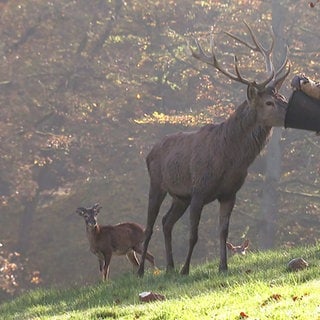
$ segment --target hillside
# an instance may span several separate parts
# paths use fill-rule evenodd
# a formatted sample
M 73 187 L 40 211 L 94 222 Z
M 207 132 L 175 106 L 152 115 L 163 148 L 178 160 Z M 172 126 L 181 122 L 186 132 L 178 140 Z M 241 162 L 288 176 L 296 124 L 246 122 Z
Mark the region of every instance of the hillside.
M 149 180 L 145 159 L 154 144 L 166 135 L 179 131 L 193 131 L 209 123 L 220 123 L 228 118 L 246 98 L 247 87 L 237 81 L 232 81 L 222 73 L 190 56 L 188 42 L 195 51 L 197 38 L 208 54 L 212 35 L 217 58 L 227 71 L 234 72 L 234 55 L 238 58 L 240 73 L 251 81 L 260 82 L 267 78 L 263 56 L 225 34 L 230 33 L 252 44 L 252 40 L 243 20 L 251 26 L 259 42 L 268 49 L 272 42 L 271 26 L 276 36 L 273 55 L 275 66 L 284 58 L 283 49 L 288 46 L 288 57 L 291 63 L 291 71 L 279 92 L 289 99 L 292 92 L 290 82 L 295 75 L 302 73 L 316 81 L 320 79 L 318 20 L 320 5 L 311 8 L 308 1 L 238 1 L 148 0 L 144 1 L 100 0 L 1 0 L 0 5 L 0 115 L 0 301 L 12 299 L 29 289 L 95 284 L 97 264 L 96 258 L 90 253 L 83 220 L 75 211 L 78 206 L 91 206 L 98 201 L 103 208 L 98 222 L 102 224 L 113 224 L 126 221 L 133 221 L 145 225 L 147 218 Z M 301 244 L 314 245 L 319 238 L 320 192 L 319 137 L 312 132 L 292 129 L 282 129 L 275 153 L 267 147 L 250 167 L 246 182 L 238 193 L 230 224 L 229 241 L 237 243 L 243 237 L 249 238 L 254 249 L 290 248 Z M 199 240 L 192 259 L 194 265 L 216 258 L 219 249 L 218 206 L 216 202 L 204 207 L 199 228 Z M 187 212 L 173 228 L 173 244 L 176 262 L 181 264 L 186 254 L 189 230 L 189 221 Z M 167 197 L 156 222 L 150 248 L 161 267 L 164 263 L 164 247 L 161 220 L 170 205 L 170 197 Z M 113 279 L 131 269 L 122 259 L 113 259 L 111 273 Z
M 161 269 L 158 273 L 149 272 L 142 280 L 130 274 L 123 275 L 107 283 L 101 283 L 91 286 L 65 289 L 61 290 L 53 289 L 32 291 L 23 295 L 11 302 L 0 305 L 0 319 L 151 319 L 293 319 L 320 319 L 320 273 L 319 267 L 320 249 L 319 245 L 305 248 L 303 247 L 288 251 L 250 252 L 245 256 L 234 256 L 229 259 L 229 273 L 220 275 L 217 271 L 217 261 L 192 267 L 190 277 L 184 277 L 174 273 L 167 276 Z M 307 269 L 296 272 L 289 272 L 286 267 L 289 260 L 296 257 L 302 257 L 310 263 Z M 167 300 L 148 303 L 139 302 L 139 293 L 144 291 L 152 291 L 164 295 Z

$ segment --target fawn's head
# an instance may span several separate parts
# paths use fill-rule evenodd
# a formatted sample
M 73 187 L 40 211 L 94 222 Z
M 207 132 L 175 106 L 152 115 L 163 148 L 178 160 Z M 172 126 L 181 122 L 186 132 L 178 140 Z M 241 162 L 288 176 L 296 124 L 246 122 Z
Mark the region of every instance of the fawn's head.
M 233 254 L 237 254 L 244 255 L 246 254 L 246 250 L 248 249 L 249 245 L 249 240 L 245 240 L 241 245 L 235 246 L 229 242 L 226 243 L 227 247 Z
M 97 224 L 97 216 L 99 212 L 102 207 L 97 203 L 92 206 L 93 207 L 88 208 L 80 207 L 76 209 L 76 211 L 79 215 L 83 217 L 87 226 L 91 227 L 95 227 Z

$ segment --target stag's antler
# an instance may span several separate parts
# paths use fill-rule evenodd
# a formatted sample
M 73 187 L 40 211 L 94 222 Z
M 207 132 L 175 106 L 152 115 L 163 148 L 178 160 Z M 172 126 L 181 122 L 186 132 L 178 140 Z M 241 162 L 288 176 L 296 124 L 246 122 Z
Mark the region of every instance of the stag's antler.
M 234 35 L 228 32 L 225 32 L 227 35 L 246 46 L 252 50 L 256 52 L 260 52 L 263 56 L 265 60 L 266 70 L 267 72 L 271 72 L 274 68 L 271 57 L 274 47 L 275 39 L 275 35 L 271 26 L 270 28 L 270 32 L 272 39 L 271 45 L 269 49 L 264 48 L 264 46 L 258 41 L 256 36 L 247 22 L 245 20 L 243 21 L 247 28 L 249 32 L 254 45 L 253 45 Z M 273 79 L 269 85 L 274 87 L 278 89 L 280 88 L 284 80 L 290 72 L 290 64 L 289 62 L 288 69 L 282 77 L 278 78 L 279 76 L 285 68 L 289 61 L 287 57 L 288 53 L 288 47 L 286 44 L 285 49 L 285 54 L 284 59 L 282 64 L 279 68 L 275 73 Z M 269 83 L 267 81 L 266 85 Z
M 265 48 L 258 40 L 251 27 L 244 21 L 253 42 L 253 45 L 242 39 L 228 32 L 225 32 L 226 34 L 247 47 L 254 51 L 259 52 L 263 55 L 265 61 L 266 69 L 268 73 L 267 79 L 260 83 L 250 80 L 244 78 L 240 73 L 238 65 L 238 61 L 237 56 L 234 56 L 234 62 L 235 74 L 228 71 L 222 67 L 216 57 L 214 50 L 213 37 L 211 33 L 210 42 L 210 50 L 211 54 L 207 55 L 202 48 L 198 40 L 195 40 L 196 45 L 198 50 L 196 52 L 190 48 L 192 56 L 201 61 L 207 64 L 212 66 L 231 79 L 242 83 L 248 85 L 253 85 L 259 89 L 265 88 L 268 84 L 278 89 L 290 71 L 290 63 L 287 71 L 281 78 L 277 79 L 286 66 L 288 62 L 287 55 L 287 46 L 286 49 L 286 53 L 284 61 L 280 68 L 275 72 L 271 57 L 274 46 L 275 36 L 271 28 L 272 41 L 271 45 L 269 49 Z
M 271 58 L 271 55 L 274 47 L 275 37 L 273 30 L 270 27 L 270 31 L 272 38 L 272 40 L 271 45 L 269 49 L 266 49 L 257 39 L 251 28 L 246 21 L 243 21 L 247 28 L 249 32 L 254 45 L 253 45 L 238 37 L 229 32 L 225 32 L 226 34 L 240 43 L 246 46 L 252 50 L 256 52 L 260 52 L 263 56 L 265 61 L 266 69 L 267 72 L 271 72 L 274 68 Z

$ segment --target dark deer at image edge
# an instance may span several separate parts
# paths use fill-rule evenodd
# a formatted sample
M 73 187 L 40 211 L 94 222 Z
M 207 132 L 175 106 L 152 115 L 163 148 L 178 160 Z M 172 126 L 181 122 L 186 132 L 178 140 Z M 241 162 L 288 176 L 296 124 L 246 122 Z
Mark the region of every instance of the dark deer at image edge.
M 86 226 L 86 231 L 91 251 L 98 257 L 100 270 L 104 281 L 109 278 L 109 269 L 112 255 L 126 255 L 128 259 L 136 270 L 140 264 L 136 254 L 142 254 L 142 245 L 144 238 L 144 229 L 139 225 L 132 222 L 125 222 L 114 225 L 99 225 L 97 221 L 97 215 L 102 207 L 98 203 L 89 208 L 80 207 L 76 209 L 77 213 L 84 218 Z M 146 259 L 150 262 L 153 267 L 155 267 L 154 256 L 148 252 L 146 252 Z
M 247 169 L 265 145 L 273 127 L 283 127 L 287 105 L 286 99 L 277 92 L 290 71 L 290 65 L 281 77 L 288 63 L 287 53 L 280 68 L 275 72 L 271 55 L 273 50 L 275 37 L 272 31 L 272 45 L 267 49 L 259 42 L 249 25 L 245 22 L 247 28 L 253 44 L 243 40 L 229 33 L 226 34 L 254 51 L 262 54 L 266 67 L 267 74 L 265 80 L 259 83 L 253 80 L 248 80 L 241 75 L 238 65 L 238 60 L 235 56 L 234 63 L 235 73 L 230 72 L 222 67 L 215 55 L 213 41 L 210 41 L 210 54 L 205 53 L 197 40 L 197 51 L 191 50 L 193 57 L 213 67 L 226 76 L 247 86 L 247 98 L 226 121 L 220 124 L 209 124 L 194 132 L 181 132 L 167 136 L 161 141 L 155 144 L 146 159 L 150 179 L 148 211 L 143 252 L 138 272 L 139 277 L 144 275 L 144 264 L 148 247 L 153 231 L 154 224 L 159 213 L 160 207 L 167 193 L 172 197 L 172 203 L 169 210 L 162 219 L 167 265 L 167 271 L 174 269 L 174 263 L 172 249 L 172 230 L 175 223 L 179 220 L 190 205 L 190 229 L 189 248 L 185 262 L 181 270 L 181 274 L 189 274 L 190 263 L 193 250 L 198 238 L 198 227 L 203 207 L 214 200 L 218 200 L 220 205 L 219 212 L 219 228 L 220 254 L 219 271 L 227 271 L 227 260 L 226 243 L 228 235 L 229 221 L 236 199 L 236 194 L 243 184 L 247 175 Z

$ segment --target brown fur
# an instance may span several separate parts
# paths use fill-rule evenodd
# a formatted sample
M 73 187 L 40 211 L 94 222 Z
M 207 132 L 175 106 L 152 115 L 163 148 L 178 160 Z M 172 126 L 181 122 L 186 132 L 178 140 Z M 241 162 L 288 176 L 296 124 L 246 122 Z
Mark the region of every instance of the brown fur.
M 236 254 L 245 255 L 247 250 L 249 246 L 249 240 L 245 240 L 241 245 L 234 246 L 232 243 L 228 242 L 226 244 L 227 247 L 231 253 Z
M 132 264 L 135 269 L 138 268 L 139 264 L 136 254 L 142 254 L 142 245 L 145 236 L 143 228 L 139 225 L 135 223 L 129 222 L 120 223 L 115 225 L 106 225 L 100 226 L 97 222 L 96 217 L 101 207 L 97 204 L 90 208 L 85 208 L 81 207 L 76 210 L 78 214 L 84 217 L 86 224 L 86 231 L 91 251 L 98 257 L 100 269 L 104 280 L 109 279 L 109 268 L 112 255 L 126 255 L 128 259 Z M 146 258 L 154 267 L 155 265 L 153 255 L 148 252 L 147 251 Z

